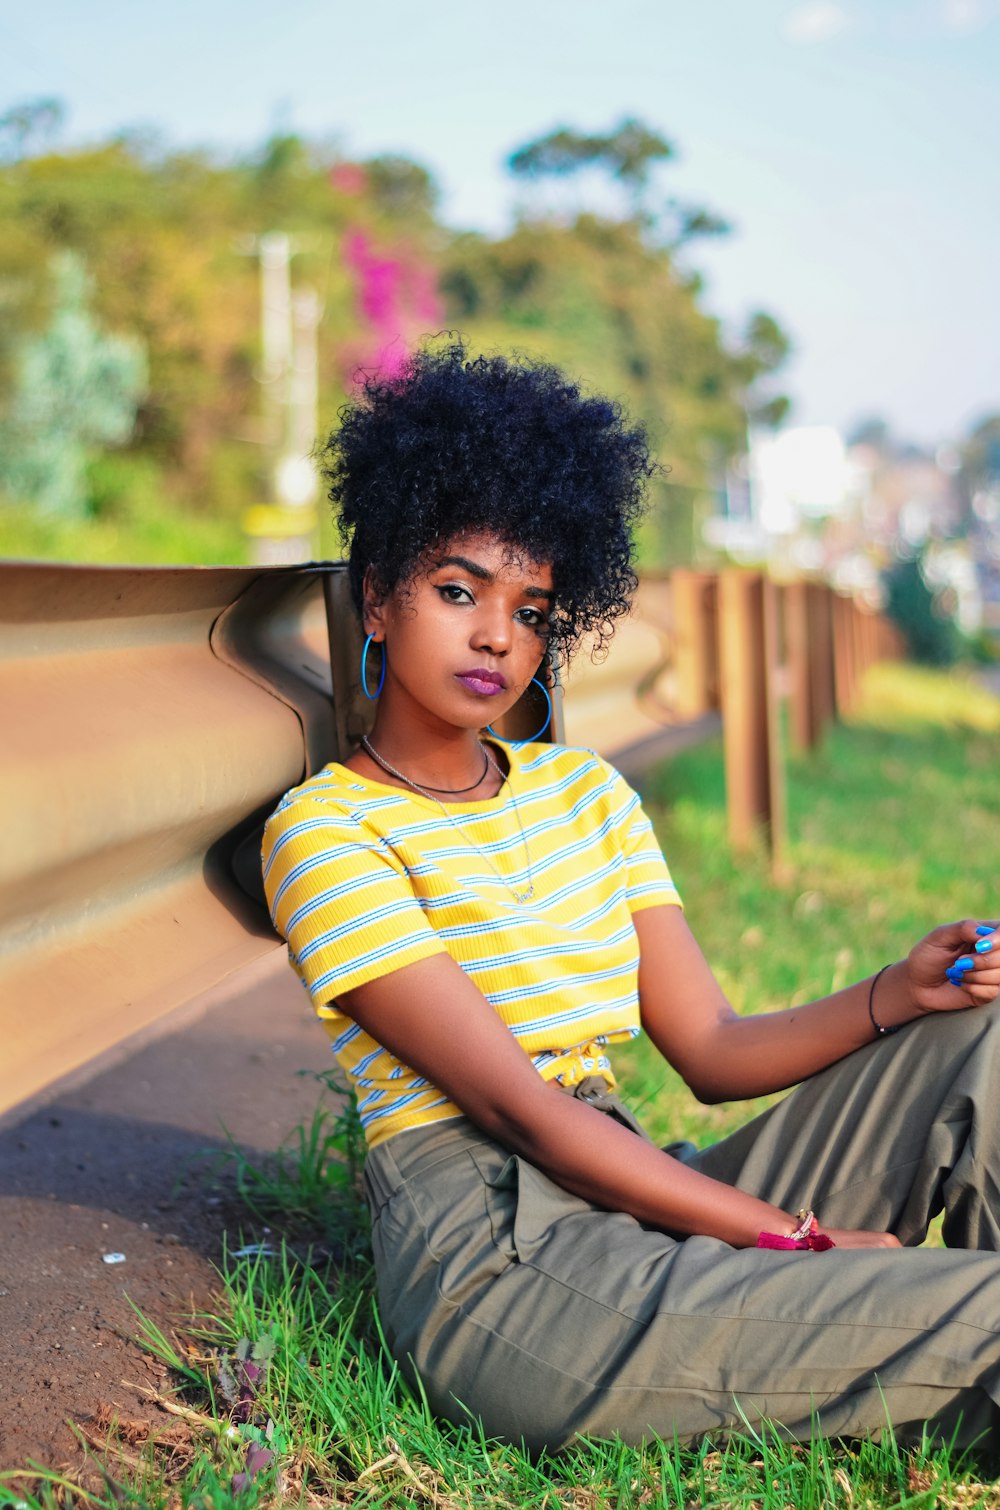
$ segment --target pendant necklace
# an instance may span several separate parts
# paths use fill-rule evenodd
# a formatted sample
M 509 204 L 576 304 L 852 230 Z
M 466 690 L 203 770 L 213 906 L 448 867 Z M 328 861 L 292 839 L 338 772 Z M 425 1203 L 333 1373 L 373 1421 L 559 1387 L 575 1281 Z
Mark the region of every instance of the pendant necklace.
M 481 745 L 485 760 L 483 772 L 471 786 L 461 789 L 437 789 L 419 784 L 394 767 L 377 752 L 365 734 L 360 741 L 367 754 L 380 767 L 420 794 L 431 797 L 435 801 L 450 824 L 468 845 L 476 850 L 501 882 L 521 905 L 534 897 L 532 864 L 523 824 L 515 795 L 509 790 L 510 800 L 518 825 L 525 856 L 529 884 L 522 890 L 517 890 L 494 863 L 491 857 L 472 840 L 440 799 L 439 792 L 449 795 L 460 795 L 479 786 L 491 767 L 504 785 L 508 781 L 486 744 Z

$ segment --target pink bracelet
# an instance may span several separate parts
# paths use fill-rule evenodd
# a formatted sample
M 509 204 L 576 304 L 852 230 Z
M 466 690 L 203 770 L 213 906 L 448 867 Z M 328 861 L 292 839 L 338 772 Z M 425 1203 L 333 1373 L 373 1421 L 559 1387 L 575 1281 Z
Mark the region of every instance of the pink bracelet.
M 784 1250 L 817 1251 L 826 1251 L 836 1246 L 832 1239 L 820 1232 L 818 1222 L 811 1209 L 802 1209 L 797 1212 L 798 1225 L 789 1236 L 766 1232 L 761 1232 L 758 1236 L 756 1244 L 757 1248 Z

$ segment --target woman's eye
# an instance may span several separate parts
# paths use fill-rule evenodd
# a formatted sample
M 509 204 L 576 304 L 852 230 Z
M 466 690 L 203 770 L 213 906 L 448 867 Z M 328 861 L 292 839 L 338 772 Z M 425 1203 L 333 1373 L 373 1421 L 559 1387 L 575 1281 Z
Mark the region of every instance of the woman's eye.
M 472 601 L 471 594 L 468 589 L 458 584 L 449 583 L 441 585 L 437 589 L 445 601 L 452 602 Z
M 531 607 L 525 607 L 517 611 L 516 617 L 523 623 L 535 629 L 544 629 L 548 627 L 547 620 L 544 614 L 538 609 Z

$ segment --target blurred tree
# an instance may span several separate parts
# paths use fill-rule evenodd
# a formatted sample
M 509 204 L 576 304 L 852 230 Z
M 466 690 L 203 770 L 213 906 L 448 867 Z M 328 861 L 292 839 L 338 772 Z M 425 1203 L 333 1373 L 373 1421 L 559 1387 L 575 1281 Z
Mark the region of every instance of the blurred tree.
M 365 166 L 366 181 L 377 208 L 393 216 L 408 220 L 429 222 L 434 215 L 438 199 L 438 190 L 431 175 L 421 166 L 404 157 L 396 155 L 384 155 L 368 160 Z
M 131 139 L 84 151 L 26 159 L 0 175 L 0 209 L 27 233 L 34 262 L 44 268 L 60 247 L 78 251 L 94 276 L 94 311 L 110 328 L 133 331 L 149 353 L 149 385 L 139 418 L 136 446 L 170 477 L 175 494 L 196 506 L 237 509 L 245 502 L 259 458 L 246 444 L 258 403 L 254 373 L 259 325 L 258 279 L 252 259 L 238 255 L 240 239 L 256 229 L 247 187 L 255 165 L 220 166 L 198 153 L 162 155 Z M 229 459 L 234 447 L 246 460 L 234 494 L 226 498 L 222 481 L 235 475 Z
M 64 107 L 57 99 L 43 98 L 15 105 L 0 116 L 0 162 L 16 161 L 26 155 L 48 149 L 62 124 L 65 116 Z
M 0 424 L 7 424 L 22 381 L 19 364 L 27 343 L 50 329 L 54 317 L 51 260 L 60 251 L 77 253 L 93 277 L 90 309 L 98 330 L 129 331 L 148 354 L 148 382 L 129 449 L 88 471 L 106 513 L 120 515 L 130 488 L 155 508 L 155 498 L 237 520 L 262 484 L 260 237 L 279 230 L 291 241 L 291 283 L 319 293 L 319 407 L 325 423 L 334 416 L 356 373 L 450 322 L 476 346 L 533 351 L 619 397 L 646 420 L 670 470 L 659 491 L 658 521 L 646 544 L 654 557 L 681 560 L 695 548 L 697 515 L 710 496 L 716 466 L 744 448 L 747 410 L 759 421 L 776 417 L 785 402 L 771 387 L 787 343 L 773 318 L 753 315 L 740 339 L 730 341 L 703 306 L 700 279 L 675 258 L 678 244 L 722 226 L 709 212 L 663 200 L 659 179 L 674 157 L 671 143 L 639 122 L 627 119 L 603 135 L 558 131 L 513 154 L 525 184 L 591 175 L 607 187 L 599 213 L 532 217 L 501 238 L 453 234 L 437 220 L 437 186 L 421 165 L 393 155 L 352 162 L 332 143 L 315 143 L 285 130 L 236 160 L 167 150 L 154 136 L 127 134 L 86 150 L 51 151 L 57 120 L 38 104 L 11 113 L 7 157 L 0 167 Z
M 736 354 L 737 369 L 743 376 L 745 393 L 744 400 L 748 419 L 759 427 L 776 427 L 786 418 L 791 402 L 786 395 L 769 393 L 766 381 L 786 362 L 791 350 L 791 341 L 773 316 L 758 310 L 749 318 Z
M 55 257 L 54 274 L 56 293 L 52 321 L 45 331 L 26 340 L 20 352 L 13 395 L 0 434 L 0 476 L 13 496 L 60 515 L 82 514 L 86 505 L 86 464 L 89 451 L 98 446 L 121 445 L 130 438 L 146 374 L 145 359 L 136 341 L 102 332 L 88 310 L 88 281 L 80 257 L 64 250 Z
M 286 133 L 236 162 L 221 163 L 200 152 L 165 153 L 149 136 L 123 136 L 103 146 L 69 153 L 29 155 L 0 169 L 0 309 L 11 318 L 0 322 L 0 416 L 12 397 L 12 351 L 26 335 L 45 326 L 51 297 L 45 271 L 54 252 L 65 247 L 80 252 L 94 276 L 94 311 L 110 328 L 133 330 L 149 353 L 149 383 L 132 449 L 155 462 L 176 498 L 197 508 L 238 515 L 262 485 L 260 406 L 260 278 L 255 252 L 261 234 L 278 227 L 292 239 L 292 282 L 319 290 L 323 309 L 319 355 L 322 413 L 334 413 L 358 363 L 373 346 L 357 268 L 346 254 L 349 238 L 361 232 L 377 256 L 400 263 L 405 290 L 417 289 L 421 309 L 429 312 L 436 275 L 435 255 L 445 236 L 433 217 L 434 183 L 424 169 L 401 158 L 378 159 L 371 165 L 346 165 L 334 147 L 318 146 Z M 436 319 L 413 322 L 410 336 L 436 327 Z
M 926 581 L 921 556 L 898 559 L 883 575 L 886 597 L 885 611 L 904 636 L 908 652 L 912 659 L 927 664 L 941 666 L 953 664 L 959 656 L 962 645 L 961 636 L 952 616 L 947 612 Z
M 664 137 L 633 118 L 625 118 L 611 133 L 589 135 L 562 127 L 515 150 L 508 158 L 508 167 L 515 176 L 537 179 L 547 176 L 566 176 L 588 166 L 605 166 L 616 179 L 638 192 L 646 187 L 654 163 L 666 160 L 674 155 L 674 148 Z
M 634 118 L 625 118 L 607 134 L 583 134 L 564 126 L 515 150 L 508 158 L 508 168 L 515 177 L 537 184 L 553 178 L 565 179 L 589 169 L 599 169 L 624 190 L 628 214 L 659 234 L 666 244 L 675 248 L 699 237 L 728 234 L 728 224 L 706 208 L 683 203 L 671 198 L 659 202 L 655 210 L 649 201 L 655 166 L 674 158 L 675 148 L 664 136 Z

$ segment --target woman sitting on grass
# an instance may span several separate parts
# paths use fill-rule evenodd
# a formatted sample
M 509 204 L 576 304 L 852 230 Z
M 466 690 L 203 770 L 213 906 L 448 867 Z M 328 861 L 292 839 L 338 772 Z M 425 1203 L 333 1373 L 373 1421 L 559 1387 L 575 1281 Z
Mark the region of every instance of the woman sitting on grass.
M 801 1008 L 742 1018 L 729 1006 L 689 930 L 670 874 L 637 797 L 610 766 L 590 751 L 497 739 L 490 726 L 586 634 L 606 639 L 635 587 L 630 535 L 652 467 L 643 433 L 549 367 L 498 358 L 470 360 L 458 346 L 417 356 L 400 380 L 370 381 L 328 445 L 329 480 L 350 554 L 351 583 L 367 637 L 361 672 L 376 704 L 373 730 L 344 764 L 333 763 L 287 795 L 267 826 L 263 853 L 269 906 L 356 1093 L 369 1147 L 366 1171 L 382 1322 L 393 1353 L 439 1415 L 534 1448 L 558 1449 L 581 1435 L 686 1438 L 768 1418 L 793 1436 L 866 1434 L 886 1424 L 919 1429 L 926 1417 L 968 1443 L 994 1424 L 1000 1397 L 1000 1151 L 996 1108 L 1000 934 L 971 920 L 939 927 L 875 976 Z M 616 1095 L 608 1049 L 643 1030 L 705 1103 L 798 1089 L 734 1135 L 711 1147 L 654 1146 Z M 941 1210 L 947 1249 L 916 1248 Z

